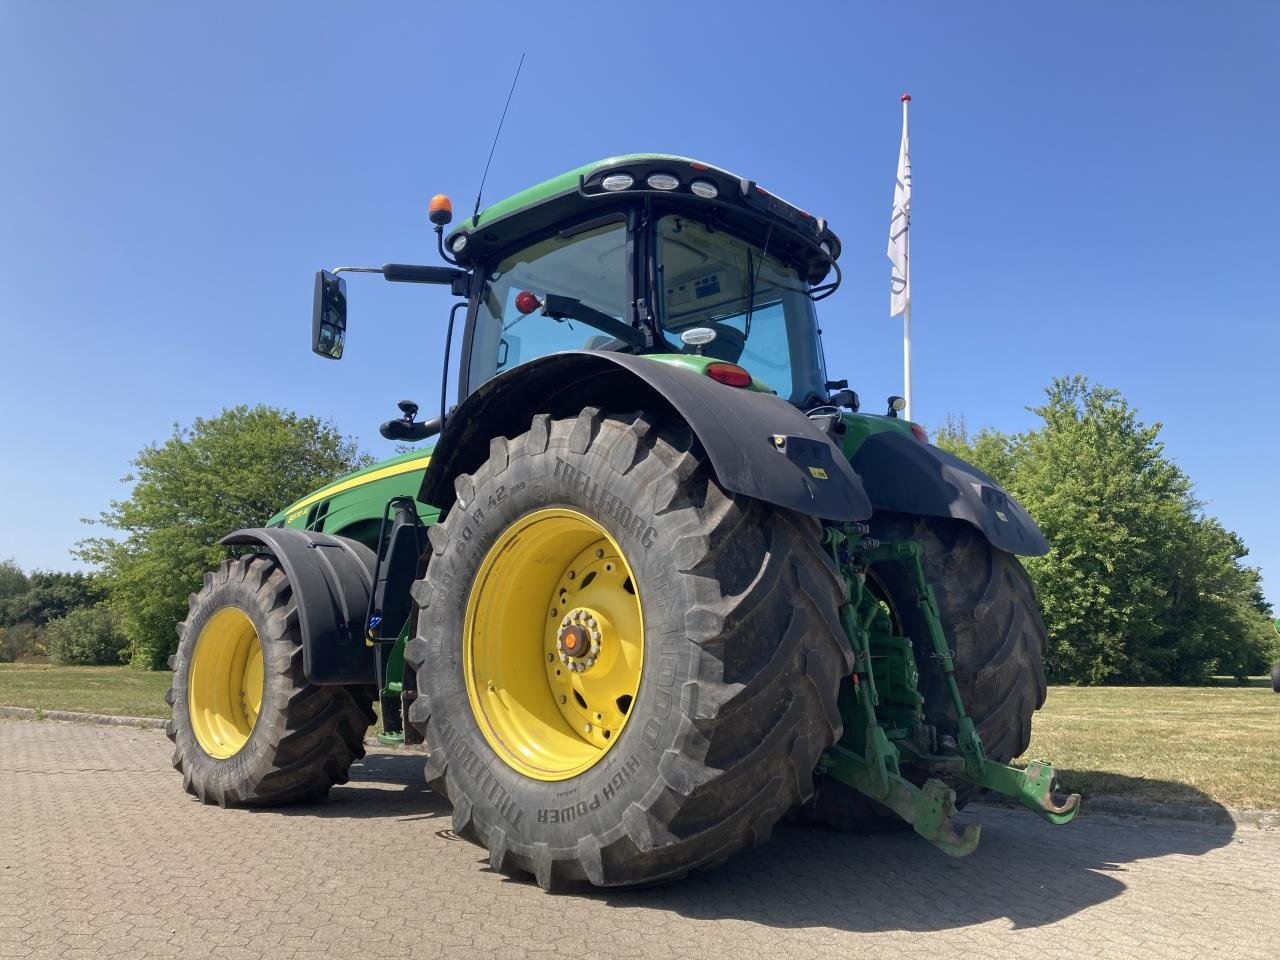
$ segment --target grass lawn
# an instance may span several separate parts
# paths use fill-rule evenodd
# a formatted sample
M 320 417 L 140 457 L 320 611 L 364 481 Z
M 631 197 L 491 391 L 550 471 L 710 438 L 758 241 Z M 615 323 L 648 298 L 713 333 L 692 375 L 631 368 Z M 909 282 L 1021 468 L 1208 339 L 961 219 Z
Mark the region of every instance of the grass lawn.
M 1247 687 L 1233 686 L 1188 688 L 1051 687 L 1045 707 L 1035 720 L 1031 745 L 1024 759 L 1042 757 L 1055 762 L 1062 787 L 1089 796 L 1110 795 L 1183 804 L 1217 803 L 1236 808 L 1280 809 L 1280 696 L 1270 690 L 1269 679 Z
M 169 710 L 163 698 L 170 684 L 171 673 L 138 671 L 126 666 L 82 667 L 63 667 L 32 663 L 2 663 L 0 667 L 0 705 L 140 717 L 168 717 Z
M 1259 680 L 1254 685 L 1187 688 L 1053 687 L 1034 725 L 1032 743 L 1024 759 L 1043 757 L 1056 763 L 1063 787 L 1090 796 L 1109 795 L 1184 804 L 1218 803 L 1237 808 L 1280 809 L 1280 696 L 1270 691 L 1269 684 Z M 167 717 L 163 696 L 170 682 L 168 672 L 144 672 L 125 667 L 57 667 L 40 664 L 0 664 L 0 705 L 147 717 Z

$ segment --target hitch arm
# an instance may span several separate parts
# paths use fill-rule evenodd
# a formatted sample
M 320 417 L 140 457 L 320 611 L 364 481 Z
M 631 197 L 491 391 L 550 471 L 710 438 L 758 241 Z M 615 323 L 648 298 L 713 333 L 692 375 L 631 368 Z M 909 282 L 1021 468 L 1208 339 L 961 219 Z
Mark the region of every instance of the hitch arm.
M 1061 825 L 1071 822 L 1079 811 L 1081 799 L 1080 794 L 1072 793 L 1059 803 L 1055 798 L 1052 791 L 1056 776 L 1055 770 L 1048 762 L 1039 760 L 1033 761 L 1024 769 L 1019 769 L 992 761 L 988 759 L 983 772 L 974 782 L 985 788 L 1017 800 L 1024 806 L 1034 811 L 1050 823 Z
M 955 792 L 936 779 L 929 779 L 922 788 L 895 774 L 888 774 L 888 790 L 881 793 L 881 784 L 885 778 L 874 774 L 870 763 L 852 751 L 837 745 L 827 749 L 819 765 L 820 771 L 850 785 L 888 807 L 913 826 L 915 832 L 949 855 L 956 857 L 966 856 L 975 850 L 980 840 L 981 826 L 974 823 L 967 824 L 962 833 L 957 831 L 953 818 L 955 814 Z

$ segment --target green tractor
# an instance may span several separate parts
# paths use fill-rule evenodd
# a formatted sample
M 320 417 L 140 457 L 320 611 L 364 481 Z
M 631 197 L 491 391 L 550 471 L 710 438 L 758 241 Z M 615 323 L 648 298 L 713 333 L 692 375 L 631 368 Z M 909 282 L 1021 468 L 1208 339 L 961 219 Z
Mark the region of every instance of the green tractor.
M 984 789 L 1008 796 L 1056 824 L 1074 818 L 1080 798 L 1057 796 L 1050 764 L 1007 765 L 1027 748 L 1033 712 L 1045 701 L 1044 625 L 1019 555 L 1043 555 L 1048 545 L 1030 516 L 987 475 L 932 445 L 891 396 L 883 414 L 861 412 L 858 394 L 826 373 L 815 304 L 838 287 L 840 242 L 826 223 L 726 170 L 674 156 L 640 153 L 587 164 L 489 207 L 444 235 L 452 214 L 443 195 L 430 205 L 442 265 L 323 270 L 316 279 L 313 351 L 339 359 L 348 323 L 344 272 L 377 272 L 390 281 L 447 285 L 458 298 L 445 332 L 445 375 L 458 314 L 463 314 L 456 405 L 425 422 L 408 400 L 380 432 L 393 441 L 437 441 L 343 478 L 222 541 L 241 554 L 206 576 L 179 631 L 168 730 L 186 789 L 209 804 L 265 805 L 320 798 L 345 778 L 380 710 L 381 740 L 425 743 L 427 783 L 452 804 L 455 833 L 488 849 L 492 869 L 552 888 L 633 886 L 675 879 L 764 840 L 787 814 L 843 830 L 874 830 L 905 824 L 953 856 L 974 850 L 980 827 L 955 825 L 955 809 Z

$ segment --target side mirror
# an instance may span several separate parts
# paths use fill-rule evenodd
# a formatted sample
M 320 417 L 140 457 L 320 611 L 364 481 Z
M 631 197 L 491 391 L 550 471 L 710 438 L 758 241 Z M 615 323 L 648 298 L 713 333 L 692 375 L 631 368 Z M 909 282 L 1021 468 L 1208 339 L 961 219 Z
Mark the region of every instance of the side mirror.
M 322 357 L 336 360 L 342 357 L 345 338 L 347 305 L 344 279 L 328 271 L 320 270 L 316 276 L 313 306 L 313 322 L 312 345 L 313 352 Z

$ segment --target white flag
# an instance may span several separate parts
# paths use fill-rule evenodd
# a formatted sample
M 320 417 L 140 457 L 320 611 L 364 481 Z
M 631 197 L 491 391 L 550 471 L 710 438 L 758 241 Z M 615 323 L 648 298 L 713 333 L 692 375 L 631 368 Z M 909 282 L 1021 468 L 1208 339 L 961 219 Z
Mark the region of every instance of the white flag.
M 909 236 L 911 205 L 911 168 L 909 150 L 906 105 L 904 97 L 902 135 L 888 241 L 887 254 L 892 263 L 891 282 L 890 317 L 895 317 L 903 313 L 910 301 L 910 249 Z

